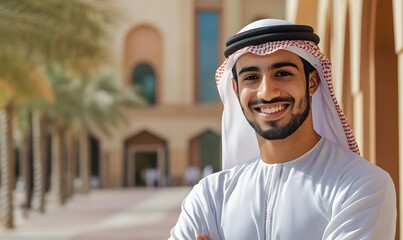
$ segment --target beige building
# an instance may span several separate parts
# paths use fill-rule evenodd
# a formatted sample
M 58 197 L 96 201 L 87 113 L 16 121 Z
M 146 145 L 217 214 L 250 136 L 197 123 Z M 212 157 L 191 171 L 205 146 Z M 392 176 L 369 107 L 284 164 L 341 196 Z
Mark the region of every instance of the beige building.
M 250 0 L 246 1 L 194 0 L 119 0 L 113 2 L 113 6 L 120 14 L 118 21 L 110 31 L 112 43 L 110 48 L 113 59 L 112 69 L 117 80 L 126 87 L 136 87 L 150 104 L 146 107 L 136 108 L 126 112 L 130 124 L 122 127 L 110 136 L 95 133 L 100 145 L 100 153 L 99 163 L 95 163 L 99 168 L 94 175 L 98 175 L 104 187 L 137 186 L 148 185 L 147 176 L 152 178 L 153 174 L 158 176 L 152 184 L 160 186 L 190 184 L 202 175 L 203 169 L 209 165 L 216 171 L 221 167 L 220 136 L 222 105 L 216 88 L 214 76 L 216 69 L 223 60 L 223 51 L 226 39 L 237 31 L 242 25 L 260 18 L 285 18 L 285 7 L 283 1 Z
M 355 133 L 362 155 L 391 174 L 399 194 L 401 186 L 399 175 L 399 162 L 403 161 L 403 119 L 403 94 L 403 65 L 403 0 L 397 0 L 254 0 L 117 0 L 112 2 L 121 15 L 119 21 L 111 30 L 112 43 L 110 48 L 114 61 L 111 68 L 119 82 L 127 87 L 137 87 L 149 103 L 148 107 L 132 109 L 126 113 L 131 124 L 122 127 L 110 136 L 95 134 L 100 144 L 100 153 L 98 174 L 104 187 L 113 187 L 147 185 L 146 175 L 152 176 L 150 169 L 157 169 L 158 178 L 152 183 L 161 186 L 186 184 L 190 173 L 195 169 L 200 172 L 205 166 L 211 165 L 215 171 L 220 170 L 220 131 L 222 106 L 214 84 L 214 71 L 223 60 L 223 51 L 226 39 L 248 23 L 261 18 L 282 18 L 302 24 L 313 25 L 321 39 L 320 47 L 332 61 L 335 92 Z

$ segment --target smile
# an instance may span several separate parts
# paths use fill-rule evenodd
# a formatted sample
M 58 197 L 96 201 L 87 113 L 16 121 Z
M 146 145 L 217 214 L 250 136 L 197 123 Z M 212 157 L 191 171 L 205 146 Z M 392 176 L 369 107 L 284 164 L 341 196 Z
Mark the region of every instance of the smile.
M 286 107 L 287 109 L 288 104 L 282 104 L 284 105 L 280 105 L 271 107 L 259 107 L 254 109 L 257 110 L 259 112 L 266 114 L 273 114 L 281 111 L 285 109 Z

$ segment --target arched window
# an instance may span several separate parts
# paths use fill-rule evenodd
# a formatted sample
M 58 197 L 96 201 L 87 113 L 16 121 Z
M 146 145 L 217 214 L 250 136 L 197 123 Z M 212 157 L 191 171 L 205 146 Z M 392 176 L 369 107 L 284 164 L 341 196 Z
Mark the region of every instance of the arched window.
M 135 91 L 138 91 L 141 96 L 146 100 L 148 104 L 153 105 L 157 104 L 156 103 L 156 79 L 155 75 L 154 70 L 149 64 L 145 63 L 141 63 L 141 64 L 136 65 L 133 71 L 132 80 L 132 86 L 134 87 Z

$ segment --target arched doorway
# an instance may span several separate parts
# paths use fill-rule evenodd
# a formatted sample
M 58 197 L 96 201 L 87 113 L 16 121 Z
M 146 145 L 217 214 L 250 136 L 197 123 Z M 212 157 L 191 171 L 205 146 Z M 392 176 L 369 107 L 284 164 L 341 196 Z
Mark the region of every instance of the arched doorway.
M 125 185 L 130 187 L 134 186 L 143 187 L 167 186 L 169 177 L 168 174 L 167 145 L 165 140 L 147 131 L 143 131 L 129 138 L 125 142 L 124 181 Z
M 221 139 L 219 135 L 210 130 L 207 130 L 200 134 L 190 140 L 189 153 L 188 171 L 191 173 L 194 172 L 194 168 L 198 168 L 201 177 L 203 177 L 203 172 L 207 169 L 212 169 L 208 171 L 216 172 L 221 170 Z M 188 172 L 185 175 L 185 183 L 187 178 L 191 180 L 191 177 L 187 176 Z M 188 184 L 192 184 L 189 181 Z

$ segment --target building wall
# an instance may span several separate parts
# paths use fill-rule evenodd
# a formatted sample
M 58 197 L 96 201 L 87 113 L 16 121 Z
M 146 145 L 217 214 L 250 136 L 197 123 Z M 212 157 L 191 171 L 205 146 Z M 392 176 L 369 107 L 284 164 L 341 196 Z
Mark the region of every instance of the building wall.
M 220 103 L 207 105 L 195 104 L 194 55 L 195 40 L 194 33 L 195 1 L 173 0 L 168 1 L 152 0 L 140 0 L 136 1 L 126 0 L 114 1 L 114 7 L 120 16 L 117 22 L 110 30 L 111 41 L 110 50 L 113 61 L 111 69 L 119 82 L 126 87 L 130 87 L 130 75 L 133 67 L 137 62 L 146 61 L 152 63 L 156 72 L 157 80 L 157 106 L 129 110 L 126 114 L 130 124 L 121 127 L 108 136 L 97 134 L 102 146 L 101 164 L 104 187 L 119 187 L 124 185 L 125 166 L 124 145 L 125 140 L 144 130 L 154 134 L 167 142 L 167 153 L 169 176 L 176 184 L 181 184 L 189 161 L 189 143 L 191 139 L 205 131 L 210 130 L 220 135 L 222 107 Z M 162 44 L 154 39 L 160 39 Z
M 288 18 L 297 22 L 317 26 L 322 43 L 320 45 L 331 59 L 334 86 L 336 95 L 352 127 L 358 142 L 362 155 L 368 160 L 389 172 L 396 186 L 398 196 L 400 200 L 401 187 L 399 169 L 402 156 L 402 130 L 401 126 L 402 106 L 401 88 L 402 76 L 401 71 L 402 40 L 403 22 L 402 17 L 403 7 L 401 1 L 357 0 L 342 0 L 338 1 L 316 0 L 294 0 L 288 2 L 287 10 Z M 399 227 L 396 239 L 399 239 Z M 401 230 L 400 221 L 398 222 Z
M 153 66 L 157 77 L 157 106 L 140 109 L 133 109 L 126 112 L 129 124 L 121 126 L 110 135 L 106 136 L 95 131 L 95 134 L 100 141 L 101 147 L 101 179 L 104 187 L 117 187 L 124 186 L 127 168 L 126 155 L 127 147 L 124 141 L 143 131 L 151 133 L 157 137 L 166 141 L 169 177 L 172 184 L 182 184 L 187 168 L 196 161 L 192 159 L 191 140 L 204 132 L 211 130 L 216 134 L 220 136 L 222 105 L 219 100 L 216 104 L 199 104 L 195 102 L 196 83 L 195 79 L 196 64 L 195 60 L 196 48 L 195 21 L 197 9 L 219 8 L 221 13 L 220 22 L 221 33 L 220 40 L 220 61 L 223 60 L 223 52 L 226 40 L 244 25 L 259 18 L 284 18 L 285 5 L 283 1 L 247 0 L 212 0 L 208 1 L 186 0 L 118 0 L 110 3 L 112 8 L 118 13 L 118 20 L 109 30 L 111 42 L 109 46 L 112 62 L 106 67 L 115 77 L 118 82 L 126 87 L 130 87 L 130 75 L 133 67 L 137 62 L 147 61 Z

